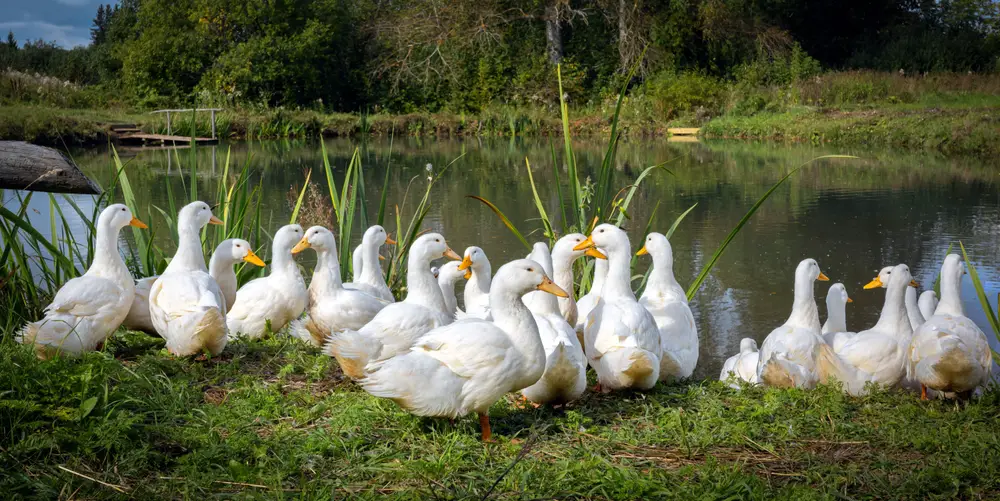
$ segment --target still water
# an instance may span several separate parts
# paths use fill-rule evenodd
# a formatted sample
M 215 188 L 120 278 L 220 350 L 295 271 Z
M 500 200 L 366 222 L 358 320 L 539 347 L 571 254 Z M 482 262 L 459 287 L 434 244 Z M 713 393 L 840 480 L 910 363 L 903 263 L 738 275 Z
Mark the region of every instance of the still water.
M 964 242 L 993 299 L 1000 288 L 996 249 L 1000 243 L 1000 195 L 997 165 L 977 159 L 939 157 L 929 153 L 735 142 L 672 143 L 656 139 L 627 141 L 620 146 L 613 181 L 615 188 L 629 186 L 646 166 L 665 162 L 670 172 L 656 171 L 644 181 L 630 207 L 627 228 L 636 250 L 648 217 L 655 216 L 654 229 L 664 233 L 677 216 L 697 203 L 672 237 L 677 278 L 685 288 L 748 208 L 789 170 L 822 154 L 851 154 L 860 160 L 822 160 L 798 173 L 766 202 L 731 245 L 691 303 L 701 336 L 701 356 L 695 377 L 716 377 L 724 359 L 738 350 L 740 338 L 753 337 L 760 341 L 786 318 L 791 308 L 794 266 L 803 258 L 814 257 L 831 280 L 844 283 L 854 301 L 848 308 L 848 329 L 861 330 L 876 323 L 885 292 L 861 290 L 882 266 L 906 262 L 923 288 L 932 286 L 949 244 Z M 472 244 L 484 248 L 495 268 L 528 252 L 487 207 L 466 195 L 479 195 L 495 202 L 524 234 L 535 232 L 529 240 L 541 240 L 540 226 L 524 164 L 528 157 L 548 213 L 561 228 L 556 172 L 565 198 L 569 196 L 559 139 L 464 139 L 442 140 L 408 138 L 370 141 L 328 140 L 325 146 L 340 183 L 355 147 L 360 148 L 371 217 L 375 215 L 389 164 L 387 221 L 394 221 L 397 204 L 405 224 L 427 184 L 427 164 L 436 173 L 449 166 L 431 194 L 433 204 L 423 226 L 443 233 L 457 252 Z M 327 191 L 319 142 L 264 142 L 201 147 L 196 150 L 126 152 L 128 174 L 139 204 L 168 208 L 166 184 L 180 198 L 197 182 L 198 193 L 212 203 L 228 155 L 231 172 L 248 163 L 263 195 L 264 218 L 271 233 L 288 220 L 291 210 L 289 192 L 300 188 L 309 169 L 320 193 Z M 582 178 L 594 177 L 604 154 L 602 139 L 574 143 Z M 107 152 L 80 152 L 74 157 L 88 174 L 107 187 L 112 176 Z M 994 339 L 967 277 L 963 291 L 967 313 Z M 815 291 L 823 318 L 827 284 L 819 283 Z M 162 230 L 155 235 L 161 246 L 172 250 L 171 237 Z M 47 200 L 34 216 L 47 225 Z M 306 225 L 322 221 L 323 214 L 304 214 Z M 195 180 L 190 174 L 194 154 L 199 169 Z M 151 227 L 164 222 L 154 209 Z M 395 222 L 389 222 L 386 229 L 396 234 Z M 649 261 L 640 258 L 640 274 Z

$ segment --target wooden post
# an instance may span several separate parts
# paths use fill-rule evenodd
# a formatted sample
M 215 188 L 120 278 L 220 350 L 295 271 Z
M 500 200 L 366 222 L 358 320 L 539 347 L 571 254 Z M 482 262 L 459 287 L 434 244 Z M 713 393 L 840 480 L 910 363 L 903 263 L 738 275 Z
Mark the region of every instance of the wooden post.
M 101 193 L 100 187 L 86 176 L 72 161 L 58 150 L 18 141 L 0 141 L 0 189 L 11 189 L 63 193 L 92 194 L 97 195 Z
M 211 113 L 211 130 L 212 134 L 211 137 L 212 139 L 216 139 L 216 110 L 212 108 Z
M 170 116 L 170 111 L 168 110 L 166 111 L 167 129 L 167 135 L 172 135 L 171 123 Z

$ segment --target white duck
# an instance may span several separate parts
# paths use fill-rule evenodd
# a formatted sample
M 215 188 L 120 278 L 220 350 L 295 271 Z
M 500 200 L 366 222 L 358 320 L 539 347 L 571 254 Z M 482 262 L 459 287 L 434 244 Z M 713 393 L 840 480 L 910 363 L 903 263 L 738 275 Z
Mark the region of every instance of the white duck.
M 574 325 L 578 338 L 583 343 L 584 330 L 587 323 L 587 318 L 600 298 L 608 272 L 609 265 L 607 259 L 595 259 L 593 273 L 590 290 L 577 301 L 577 320 Z
M 933 316 L 939 302 L 936 293 L 931 289 L 920 294 L 918 301 L 918 308 L 925 321 Z
M 75 355 L 101 348 L 106 340 L 121 324 L 128 312 L 134 296 L 134 281 L 118 250 L 118 237 L 121 229 L 127 226 L 146 228 L 145 224 L 134 217 L 129 209 L 123 204 L 112 204 L 103 210 L 97 220 L 93 261 L 84 275 L 69 280 L 56 293 L 52 301 L 45 309 L 45 315 L 42 320 L 26 324 L 20 333 L 18 341 L 34 346 L 36 354 L 42 359 L 58 353 Z
M 836 350 L 847 339 L 857 334 L 847 331 L 846 320 L 846 304 L 853 302 L 846 291 L 846 287 L 841 283 L 835 283 L 830 288 L 826 297 L 827 313 L 827 320 L 823 325 L 821 330 L 824 340 Z
M 316 346 L 322 346 L 331 332 L 347 329 L 359 329 L 366 324 L 389 303 L 359 290 L 347 289 L 342 282 L 335 238 L 332 232 L 321 226 L 313 226 L 307 230 L 296 246 L 291 251 L 294 255 L 310 247 L 317 252 L 317 261 L 308 290 L 307 316 L 301 321 L 301 329 L 296 326 L 296 333 L 304 329 L 308 334 L 300 337 Z
M 537 404 L 562 404 L 573 401 L 580 397 L 586 389 L 586 373 L 587 361 L 574 329 L 565 319 L 559 309 L 558 298 L 546 291 L 539 290 L 528 294 L 534 295 L 531 304 L 524 300 L 534 318 L 545 353 L 545 370 L 540 379 L 520 392 L 528 400 Z M 550 276 L 553 260 L 546 243 L 540 242 L 534 245 L 533 251 L 529 259 L 541 265 L 546 276 Z
M 460 271 L 470 270 L 466 277 L 467 281 L 464 291 L 464 306 L 466 316 L 484 319 L 489 316 L 489 293 L 492 277 L 490 263 L 484 251 L 480 247 L 472 246 L 465 250 L 463 259 L 459 267 Z
M 219 286 L 226 300 L 227 311 L 231 308 L 236 296 L 237 286 L 237 278 L 233 267 L 240 262 L 247 262 L 264 268 L 265 264 L 253 251 L 248 241 L 240 239 L 229 239 L 221 242 L 214 252 L 209 263 L 209 273 Z M 123 325 L 128 329 L 141 331 L 154 335 L 158 335 L 150 317 L 148 299 L 150 290 L 158 275 L 141 279 L 136 282 L 135 297 Z
M 306 285 L 292 254 L 293 248 L 298 244 L 304 233 L 300 225 L 292 224 L 281 227 L 275 234 L 272 244 L 271 271 L 268 276 L 252 280 L 238 290 L 234 304 L 227 316 L 227 322 L 230 338 L 242 336 L 252 339 L 258 339 L 270 332 L 275 333 L 280 331 L 294 319 L 298 318 L 306 308 L 309 298 Z
M 653 232 L 646 236 L 644 246 L 637 252 L 637 256 L 648 254 L 653 258 L 653 266 L 643 293 L 639 299 L 639 303 L 650 311 L 657 324 L 661 340 L 660 381 L 672 378 L 689 378 L 692 374 L 699 358 L 699 340 L 696 325 L 685 292 L 676 280 L 673 271 L 673 258 L 671 245 L 663 234 Z
M 457 305 L 457 299 L 455 291 L 456 284 L 465 277 L 468 273 L 459 269 L 460 261 L 450 261 L 437 268 L 431 270 L 436 270 L 435 274 L 446 305 L 446 313 L 448 313 L 453 317 L 461 313 Z
M 735 389 L 740 389 L 739 380 L 755 384 L 759 382 L 757 376 L 756 370 L 758 363 L 759 355 L 758 346 L 755 340 L 751 338 L 742 338 L 740 345 L 740 352 L 726 360 L 722 368 L 720 375 L 720 381 L 728 381 L 730 377 L 734 377 L 737 381 L 730 382 L 729 386 Z
M 222 352 L 227 343 L 226 300 L 217 282 L 207 272 L 199 233 L 206 224 L 222 224 L 221 220 L 215 217 L 206 203 L 195 201 L 182 208 L 178 216 L 178 249 L 162 275 L 154 283 L 149 294 L 149 311 L 155 329 L 166 342 L 166 349 L 177 356 L 187 356 L 203 353 L 216 355 Z
M 774 387 L 787 388 L 791 387 L 812 388 L 818 380 L 815 370 L 815 350 L 817 346 L 825 343 L 821 335 L 821 328 L 813 291 L 815 280 L 825 281 L 829 279 L 820 271 L 818 263 L 813 259 L 805 259 L 798 264 L 795 274 L 794 299 L 791 314 L 784 324 L 768 334 L 761 347 L 757 371 L 758 382 Z
M 394 302 L 395 298 L 386 283 L 379 261 L 380 257 L 379 250 L 382 244 L 396 245 L 395 241 L 391 239 L 383 227 L 379 225 L 374 225 L 367 229 L 364 234 L 362 242 L 355 251 L 354 262 L 358 262 L 358 254 L 360 249 L 361 260 L 360 267 L 355 267 L 354 281 L 343 284 L 347 289 L 356 289 L 389 302 Z
M 552 279 L 555 284 L 569 293 L 567 298 L 557 298 L 561 314 L 570 325 L 576 327 L 579 316 L 579 309 L 573 295 L 575 287 L 575 280 L 573 267 L 576 260 L 586 255 L 602 260 L 606 260 L 606 256 L 593 247 L 582 252 L 573 249 L 585 240 L 586 236 L 580 233 L 572 233 L 563 236 L 552 246 L 551 257 L 553 264 L 553 272 Z
M 912 280 L 905 294 L 905 306 L 907 315 L 913 331 L 924 322 L 925 318 L 922 314 L 919 308 L 917 298 L 917 283 Z M 881 269 L 879 273 L 874 279 L 864 286 L 865 290 L 876 288 L 886 288 L 889 282 L 893 266 L 886 266 Z
M 660 334 L 652 314 L 637 301 L 630 285 L 630 265 L 631 253 L 629 240 L 625 232 L 611 224 L 602 224 L 597 226 L 585 241 L 577 246 L 577 251 L 592 247 L 600 248 L 608 257 L 609 270 L 599 300 L 588 316 L 584 334 L 585 340 L 584 347 L 589 362 L 597 374 L 600 390 L 607 391 L 628 388 L 649 389 L 655 385 L 659 378 L 661 346 Z
M 454 319 L 448 313 L 441 289 L 430 270 L 431 261 L 444 257 L 459 259 L 458 255 L 448 247 L 444 237 L 437 233 L 428 233 L 416 239 L 410 249 L 407 265 L 407 296 L 403 301 L 391 304 L 382 309 L 370 322 L 359 329 L 332 333 L 323 350 L 325 354 L 336 357 L 345 375 L 356 379 L 363 376 L 367 364 L 385 360 L 407 352 L 420 336 L 438 327 L 451 323 Z
M 944 261 L 941 271 L 941 299 L 933 315 L 914 333 L 909 352 L 906 369 L 908 377 L 917 381 L 921 385 L 922 399 L 927 399 L 927 388 L 943 392 L 953 392 L 967 399 L 977 387 L 986 384 L 991 377 L 992 353 L 985 334 L 975 323 L 965 316 L 961 301 L 961 280 L 966 267 L 957 254 L 949 254 Z
M 457 418 L 475 411 L 479 416 L 482 440 L 489 442 L 491 435 L 488 413 L 490 407 L 507 393 L 517 391 L 536 383 L 544 372 L 546 360 L 544 348 L 534 319 L 520 298 L 526 293 L 538 288 L 560 296 L 567 295 L 544 274 L 539 264 L 529 260 L 515 260 L 500 267 L 490 291 L 490 301 L 493 321 L 471 319 L 437 328 L 422 335 L 407 352 L 371 366 L 359 384 L 372 395 L 391 399 L 407 411 L 422 416 Z
M 876 326 L 848 338 L 835 350 L 830 345 L 824 344 L 817 346 L 817 374 L 823 383 L 834 377 L 843 382 L 846 391 L 853 395 L 864 394 L 866 383 L 873 383 L 880 386 L 893 387 L 899 384 L 905 375 L 905 358 L 913 333 L 906 313 L 905 300 L 906 290 L 912 279 L 908 267 L 901 264 L 893 268 L 887 284 L 887 292 L 883 308 Z

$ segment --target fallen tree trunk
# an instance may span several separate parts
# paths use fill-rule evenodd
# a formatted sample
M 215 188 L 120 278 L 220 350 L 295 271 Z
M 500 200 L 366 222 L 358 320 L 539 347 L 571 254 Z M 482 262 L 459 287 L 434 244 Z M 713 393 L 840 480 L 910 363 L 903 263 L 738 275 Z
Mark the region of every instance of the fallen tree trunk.
M 58 150 L 19 141 L 0 141 L 0 189 L 12 189 L 64 193 L 91 194 L 101 194 L 101 188 L 86 176 L 73 161 Z

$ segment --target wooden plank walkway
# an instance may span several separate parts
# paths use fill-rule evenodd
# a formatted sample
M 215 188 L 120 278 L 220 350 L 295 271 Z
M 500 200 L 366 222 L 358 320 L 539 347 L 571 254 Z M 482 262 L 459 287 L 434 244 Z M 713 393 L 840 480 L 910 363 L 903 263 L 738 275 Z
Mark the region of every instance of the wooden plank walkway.
M 676 136 L 696 136 L 699 132 L 701 128 L 668 128 L 668 134 Z
M 124 144 L 133 144 L 140 143 L 144 145 L 161 145 L 169 143 L 174 143 L 178 145 L 188 145 L 191 141 L 191 137 L 161 134 L 141 133 L 136 133 L 130 132 L 118 136 L 118 141 Z M 214 138 L 194 137 L 195 144 L 215 144 L 219 140 Z

